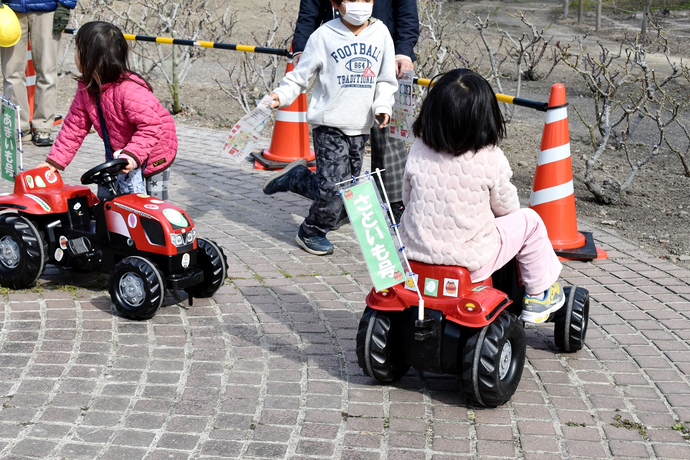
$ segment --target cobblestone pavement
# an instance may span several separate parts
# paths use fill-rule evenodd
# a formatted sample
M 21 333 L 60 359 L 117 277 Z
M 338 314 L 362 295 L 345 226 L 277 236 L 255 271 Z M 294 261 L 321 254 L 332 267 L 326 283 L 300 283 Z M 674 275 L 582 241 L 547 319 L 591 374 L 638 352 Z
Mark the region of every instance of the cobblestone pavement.
M 294 244 L 294 235 L 309 206 L 307 201 L 292 194 L 263 195 L 260 188 L 268 173 L 219 157 L 226 132 L 179 126 L 180 148 L 172 175 L 171 201 L 189 211 L 201 235 L 223 245 L 230 265 L 228 282 L 212 299 L 196 299 L 192 308 L 184 299 L 168 294 L 165 305 L 151 321 L 133 322 L 113 315 L 103 275 L 48 268 L 37 288 L 3 292 L 0 309 L 0 458 L 151 459 L 225 458 L 412 459 L 503 458 L 690 458 L 690 346 L 690 273 L 665 261 L 650 257 L 607 229 L 593 229 L 598 246 L 608 251 L 609 259 L 591 263 L 567 262 L 561 280 L 587 288 L 591 296 L 591 321 L 584 349 L 574 354 L 559 354 L 554 344 L 552 325 L 527 326 L 527 360 L 519 388 L 510 402 L 494 410 L 472 406 L 459 394 L 457 377 L 411 371 L 393 385 L 378 385 L 360 371 L 355 354 L 355 335 L 370 282 L 350 225 L 330 234 L 337 253 L 326 257 L 311 256 Z M 102 142 L 92 134 L 64 176 L 67 183 L 77 183 L 81 173 L 102 161 Z M 41 162 L 48 150 L 28 146 L 23 163 L 28 169 Z M 11 183 L 2 181 L 0 192 L 11 192 Z

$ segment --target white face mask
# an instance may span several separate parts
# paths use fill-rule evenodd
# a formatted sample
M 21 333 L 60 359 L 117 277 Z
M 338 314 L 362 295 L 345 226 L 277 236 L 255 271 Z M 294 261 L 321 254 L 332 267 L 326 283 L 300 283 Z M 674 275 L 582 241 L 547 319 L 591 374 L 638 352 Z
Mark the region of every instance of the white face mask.
M 363 24 L 371 17 L 373 8 L 373 3 L 367 3 L 357 2 L 355 3 L 345 3 L 346 11 L 347 12 L 343 15 L 343 19 L 352 25 L 359 26 Z

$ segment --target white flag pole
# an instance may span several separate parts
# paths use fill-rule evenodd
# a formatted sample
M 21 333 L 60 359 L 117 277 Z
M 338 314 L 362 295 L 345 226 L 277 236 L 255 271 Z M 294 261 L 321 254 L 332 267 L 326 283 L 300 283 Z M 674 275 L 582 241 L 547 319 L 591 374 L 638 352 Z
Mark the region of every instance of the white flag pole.
M 395 221 L 395 218 L 392 212 L 391 206 L 384 186 L 382 181 L 381 174 L 382 170 L 378 168 L 374 172 L 378 179 L 388 213 L 393 227 L 407 267 L 409 273 L 413 273 L 403 245 L 398 228 L 399 223 Z M 423 321 L 424 319 L 424 303 L 419 286 L 417 285 L 417 281 L 413 276 L 413 280 L 419 299 L 419 303 L 418 320 Z

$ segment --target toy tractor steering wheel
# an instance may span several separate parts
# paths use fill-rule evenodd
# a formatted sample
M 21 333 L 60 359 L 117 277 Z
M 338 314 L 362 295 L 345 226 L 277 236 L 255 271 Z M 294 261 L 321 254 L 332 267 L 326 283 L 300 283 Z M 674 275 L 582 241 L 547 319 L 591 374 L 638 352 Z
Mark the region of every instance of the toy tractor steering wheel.
M 128 165 L 128 161 L 125 159 L 116 159 L 100 164 L 84 173 L 81 177 L 81 182 L 83 185 L 96 184 L 108 187 L 117 181 L 118 175 L 123 168 Z

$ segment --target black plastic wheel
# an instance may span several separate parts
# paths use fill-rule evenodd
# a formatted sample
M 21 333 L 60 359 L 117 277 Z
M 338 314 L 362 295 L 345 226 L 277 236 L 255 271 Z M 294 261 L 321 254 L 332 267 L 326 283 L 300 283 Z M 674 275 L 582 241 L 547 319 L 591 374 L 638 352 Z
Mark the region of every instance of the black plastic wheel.
M 575 352 L 583 348 L 589 320 L 589 294 L 587 290 L 577 286 L 563 287 L 566 301 L 563 307 L 556 312 L 555 317 L 554 336 L 555 342 L 558 348 L 565 352 Z
M 356 341 L 356 352 L 358 359 L 358 364 L 365 374 L 382 383 L 389 383 L 399 380 L 411 366 L 405 362 L 399 340 L 400 327 L 396 325 L 391 316 L 397 314 L 375 310 L 367 306 L 360 321 Z
M 109 282 L 109 290 L 112 301 L 116 308 L 119 315 L 126 318 L 136 320 L 151 319 L 163 304 L 165 287 L 160 273 L 156 266 L 147 259 L 137 256 L 131 256 L 123 259 L 114 266 Z
M 462 363 L 462 381 L 463 391 L 483 406 L 494 407 L 501 405 L 508 401 L 515 392 L 520 381 L 524 365 L 526 353 L 526 342 L 524 330 L 520 322 L 514 314 L 503 310 L 493 322 L 485 326 L 467 340 L 463 350 Z
M 191 297 L 202 298 L 213 296 L 223 284 L 227 275 L 227 259 L 221 247 L 211 240 L 207 240 L 202 238 L 197 238 L 197 244 L 198 248 L 197 255 L 197 265 L 204 271 L 204 279 L 202 283 L 185 289 Z
M 33 285 L 43 273 L 47 262 L 47 245 L 34 224 L 28 219 L 14 212 L 0 213 L 0 284 L 13 289 L 22 289 Z

